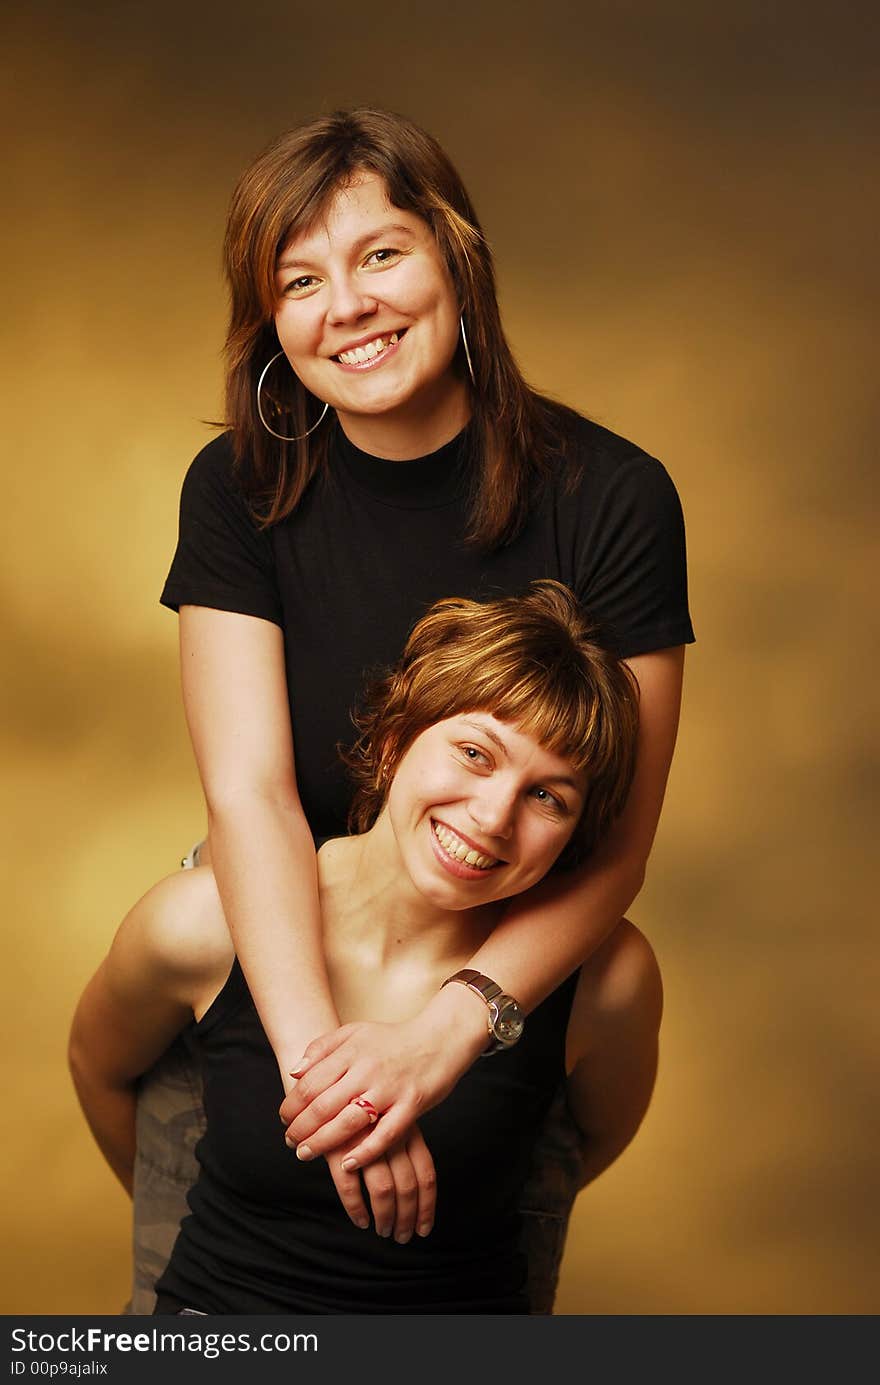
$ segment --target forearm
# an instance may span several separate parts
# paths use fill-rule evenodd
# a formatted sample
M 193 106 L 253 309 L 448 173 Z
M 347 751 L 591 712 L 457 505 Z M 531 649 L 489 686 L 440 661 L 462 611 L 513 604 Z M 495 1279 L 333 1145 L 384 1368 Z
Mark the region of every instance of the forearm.
M 469 964 L 498 982 L 504 990 L 515 996 L 524 1010 L 530 1011 L 591 955 L 625 914 L 638 894 L 644 877 L 643 862 L 626 851 L 599 854 L 593 863 L 576 871 L 553 876 L 510 903 L 501 921 Z
M 90 1072 L 78 1062 L 75 1053 L 71 1053 L 70 1066 L 75 1088 L 86 1120 L 100 1150 L 111 1169 L 131 1197 L 133 1190 L 133 1178 L 136 1144 L 136 1093 L 134 1083 L 113 1085 Z
M 339 1024 L 331 997 L 323 952 L 314 843 L 300 806 L 253 794 L 229 806 L 208 808 L 212 866 L 234 945 L 285 1083 L 309 1041 Z

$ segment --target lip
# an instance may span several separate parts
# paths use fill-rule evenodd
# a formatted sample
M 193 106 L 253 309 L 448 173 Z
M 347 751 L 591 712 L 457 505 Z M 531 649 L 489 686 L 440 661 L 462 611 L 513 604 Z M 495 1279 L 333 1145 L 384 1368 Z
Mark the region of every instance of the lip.
M 440 865 L 450 874 L 459 879 L 471 881 L 484 880 L 494 875 L 498 867 L 508 863 L 497 857 L 497 865 L 489 869 L 482 869 L 467 865 L 450 856 L 445 850 L 437 837 L 433 827 L 435 822 L 453 832 L 473 849 L 484 855 L 495 856 L 494 852 L 486 850 L 458 829 L 440 819 L 429 818 L 429 832 L 432 850 Z
M 375 330 L 355 341 L 347 344 L 329 358 L 341 370 L 352 373 L 360 373 L 379 367 L 391 358 L 397 351 L 408 328 L 397 328 L 382 332 Z M 339 358 L 342 352 L 352 351 L 373 341 L 378 337 L 389 337 L 394 332 L 398 333 L 398 342 L 388 346 L 377 356 L 369 360 L 352 364 L 342 362 Z

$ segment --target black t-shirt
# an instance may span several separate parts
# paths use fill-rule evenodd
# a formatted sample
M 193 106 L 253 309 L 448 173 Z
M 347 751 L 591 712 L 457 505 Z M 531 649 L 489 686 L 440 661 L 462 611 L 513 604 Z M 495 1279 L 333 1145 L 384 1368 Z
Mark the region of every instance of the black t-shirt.
M 377 459 L 352 446 L 337 425 L 326 472 L 314 480 L 293 515 L 262 532 L 250 514 L 235 473 L 230 438 L 225 434 L 207 445 L 192 462 L 182 487 L 179 543 L 161 599 L 170 608 L 194 604 L 256 616 L 279 624 L 284 636 L 298 785 L 306 817 L 317 836 L 344 833 L 351 790 L 335 748 L 353 738 L 350 712 L 362 692 L 367 673 L 395 662 L 413 625 L 435 600 L 451 595 L 484 599 L 523 591 L 534 578 L 553 578 L 570 586 L 586 610 L 603 624 L 609 641 L 624 658 L 694 641 L 688 609 L 684 525 L 677 492 L 662 464 L 632 444 L 584 418 L 575 427 L 577 486 L 570 492 L 561 463 L 533 499 L 526 524 L 514 542 L 489 553 L 464 544 L 469 519 L 467 431 L 430 456 L 405 462 Z

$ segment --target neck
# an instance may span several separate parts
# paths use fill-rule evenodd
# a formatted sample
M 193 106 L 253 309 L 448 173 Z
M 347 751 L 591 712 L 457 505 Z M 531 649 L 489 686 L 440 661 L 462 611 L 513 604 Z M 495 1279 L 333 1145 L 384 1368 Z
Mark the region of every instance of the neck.
M 370 831 L 359 836 L 335 839 L 320 849 L 318 861 L 322 911 L 327 949 L 341 946 L 360 950 L 360 962 L 387 968 L 397 965 L 443 971 L 454 970 L 478 949 L 496 924 L 502 905 L 495 903 L 472 909 L 448 910 L 435 905 L 416 889 L 404 867 L 385 812 Z
M 407 461 L 435 452 L 456 437 L 468 423 L 471 413 L 469 394 L 464 381 L 443 379 L 397 409 L 376 415 L 337 411 L 340 424 L 349 441 L 368 454 L 388 460 Z

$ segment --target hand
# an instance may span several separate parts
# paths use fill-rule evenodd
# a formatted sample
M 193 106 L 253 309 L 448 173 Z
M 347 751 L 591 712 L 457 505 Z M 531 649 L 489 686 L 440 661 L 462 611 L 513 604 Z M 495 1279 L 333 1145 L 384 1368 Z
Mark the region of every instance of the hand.
M 444 987 L 416 1018 L 396 1023 L 361 1022 L 344 1026 L 312 1042 L 292 1075 L 297 1079 L 280 1107 L 281 1120 L 288 1126 L 286 1138 L 302 1160 L 317 1157 L 346 1143 L 345 1168 L 347 1173 L 369 1164 L 403 1140 L 419 1115 L 441 1101 L 487 1043 L 484 1004 L 460 986 Z M 364 1096 L 380 1116 L 372 1127 L 369 1109 L 351 1103 Z M 352 1136 L 365 1136 L 351 1145 Z
M 380 1157 L 360 1173 L 345 1171 L 342 1161 L 359 1136 L 327 1155 L 327 1163 L 342 1204 L 353 1223 L 364 1230 L 369 1226 L 369 1217 L 363 1195 L 361 1178 L 368 1194 L 376 1233 L 384 1237 L 392 1236 L 401 1245 L 410 1240 L 414 1232 L 427 1237 L 433 1226 L 436 1202 L 436 1177 L 432 1158 L 418 1127 L 414 1124 L 403 1140 L 393 1147 L 386 1157 Z

